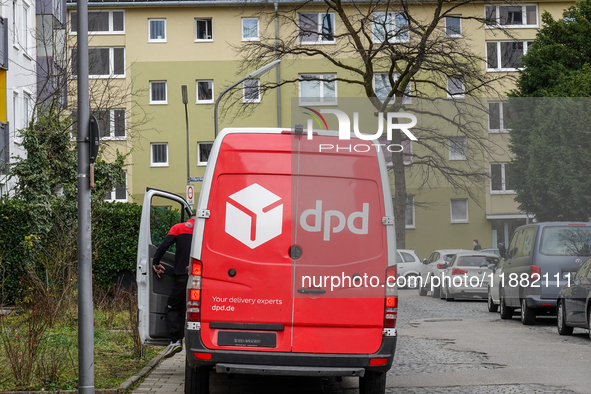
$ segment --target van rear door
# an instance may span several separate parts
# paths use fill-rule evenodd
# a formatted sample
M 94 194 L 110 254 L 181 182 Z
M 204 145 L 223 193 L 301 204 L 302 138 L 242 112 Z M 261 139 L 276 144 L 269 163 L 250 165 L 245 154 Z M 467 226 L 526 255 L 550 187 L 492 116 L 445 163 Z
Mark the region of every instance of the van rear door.
M 291 348 L 292 290 L 291 262 L 288 252 L 291 241 L 291 204 L 292 188 L 290 135 L 254 133 L 230 133 L 223 137 L 218 154 L 209 160 L 215 160 L 214 171 L 211 175 L 211 189 L 208 194 L 202 191 L 202 198 L 208 198 L 207 205 L 200 199 L 199 208 L 207 207 L 210 216 L 204 220 L 202 244 L 199 252 L 195 252 L 195 245 L 200 240 L 195 240 L 193 257 L 200 258 L 202 265 L 201 308 L 201 338 L 206 348 L 213 349 L 222 349 L 289 352 Z
M 293 144 L 298 144 L 298 156 L 293 156 L 292 166 L 297 174 L 297 203 L 293 207 L 295 244 L 301 248 L 300 257 L 294 260 L 295 269 L 294 282 L 293 352 L 368 354 L 376 352 L 382 344 L 384 316 L 384 287 L 388 258 L 387 227 L 381 221 L 385 216 L 383 180 L 375 148 L 371 141 L 352 140 L 352 146 L 364 145 L 370 149 L 366 152 L 344 151 L 321 152 L 319 147 L 347 143 L 334 137 L 316 136 L 311 140 L 296 137 Z M 392 250 L 393 264 L 396 255 Z
M 145 195 L 142 210 L 138 244 L 136 275 L 138 289 L 139 331 L 142 343 L 152 345 L 167 345 L 170 341 L 170 336 L 165 318 L 165 313 L 168 297 L 174 281 L 174 245 L 170 247 L 161 260 L 161 264 L 165 267 L 165 272 L 159 279 L 152 268 L 152 259 L 157 247 L 168 233 L 169 229 L 175 224 L 184 222 L 190 218 L 191 212 L 190 207 L 183 198 L 168 192 L 147 188 Z

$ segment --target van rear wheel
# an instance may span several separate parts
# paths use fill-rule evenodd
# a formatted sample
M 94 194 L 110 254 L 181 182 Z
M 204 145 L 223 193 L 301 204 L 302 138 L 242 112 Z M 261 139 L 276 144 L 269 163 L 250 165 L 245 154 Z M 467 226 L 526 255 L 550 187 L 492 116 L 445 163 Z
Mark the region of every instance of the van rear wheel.
M 513 315 L 514 309 L 513 307 L 509 307 L 507 306 L 505 300 L 504 295 L 503 293 L 500 297 L 500 315 L 501 319 L 512 319 Z
M 386 373 L 384 372 L 366 371 L 364 377 L 359 377 L 359 394 L 384 394 L 386 386 Z
M 521 302 L 521 321 L 523 325 L 532 325 L 535 323 L 536 317 L 536 313 L 535 309 L 529 307 L 526 302 L 526 298 L 523 298 Z
M 185 394 L 209 394 L 209 383 L 210 367 L 203 367 L 191 368 L 188 363 L 186 363 L 185 372 Z
M 567 326 L 566 323 L 565 319 L 566 313 L 565 315 L 564 301 L 559 299 L 558 303 L 557 316 L 557 330 L 560 336 L 561 335 L 572 335 L 573 331 L 574 331 L 573 327 Z
M 490 286 L 488 290 L 487 307 L 489 312 L 497 312 L 498 308 L 498 305 L 494 304 L 494 300 L 493 302 Z

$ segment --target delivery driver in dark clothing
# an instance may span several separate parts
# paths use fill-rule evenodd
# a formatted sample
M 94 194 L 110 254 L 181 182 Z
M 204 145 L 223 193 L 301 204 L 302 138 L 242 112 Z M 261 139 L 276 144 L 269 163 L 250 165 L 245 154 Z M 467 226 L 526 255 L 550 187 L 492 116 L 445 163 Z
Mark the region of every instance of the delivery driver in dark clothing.
M 193 213 L 188 221 L 184 223 L 179 223 L 172 226 L 169 232 L 158 247 L 153 258 L 153 268 L 159 278 L 164 272 L 164 268 L 159 262 L 169 247 L 176 243 L 176 248 L 174 268 L 175 281 L 167 302 L 166 318 L 171 337 L 171 341 L 163 358 L 168 358 L 181 351 L 182 347 L 181 341 L 184 336 L 184 332 L 186 305 L 186 290 L 188 278 L 188 269 L 190 257 L 190 250 L 195 221 Z

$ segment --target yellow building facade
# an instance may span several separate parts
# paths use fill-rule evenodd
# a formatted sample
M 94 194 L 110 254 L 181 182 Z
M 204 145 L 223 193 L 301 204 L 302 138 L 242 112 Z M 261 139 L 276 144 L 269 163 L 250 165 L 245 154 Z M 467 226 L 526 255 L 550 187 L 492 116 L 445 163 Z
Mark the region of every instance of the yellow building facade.
M 265 33 L 275 34 L 274 5 L 181 1 L 173 4 L 149 1 L 129 3 L 90 1 L 91 16 L 91 79 L 100 80 L 110 74 L 111 86 L 126 92 L 131 99 L 120 103 L 124 114 L 112 112 L 108 148 L 131 153 L 127 170 L 127 199 L 141 204 L 146 187 L 168 190 L 184 197 L 187 178 L 185 107 L 182 101 L 181 86 L 188 86 L 189 152 L 190 173 L 198 195 L 210 147 L 214 137 L 214 102 L 225 88 L 244 77 L 239 71 L 243 62 L 241 46 Z M 407 169 L 407 192 L 411 197 L 407 211 L 406 248 L 415 249 L 423 258 L 437 248 L 472 248 L 472 240 L 478 238 L 483 247 L 495 247 L 498 242 L 507 243 L 513 229 L 529 220 L 518 208 L 505 177 L 509 170 L 508 131 L 503 126 L 502 98 L 492 98 L 489 107 L 486 136 L 496 148 L 481 160 L 481 168 L 491 175 L 489 180 L 473 187 L 471 196 L 460 193 L 446 182 L 440 181 L 429 187 L 413 181 L 416 170 L 411 164 Z M 445 20 L 472 51 L 486 60 L 482 65 L 482 72 L 502 76 L 497 86 L 499 92 L 507 92 L 513 88 L 515 57 L 520 52 L 525 53 L 541 24 L 541 14 L 546 10 L 559 19 L 563 10 L 574 3 L 553 1 L 518 5 L 473 3 L 453 11 L 462 18 Z M 282 86 L 278 96 L 275 90 L 259 96 L 254 85 L 240 85 L 234 94 L 225 97 L 221 104 L 219 127 L 292 127 L 293 101 L 301 97 L 301 85 L 295 83 Z M 345 77 L 347 72 L 319 57 L 285 58 L 277 68 L 261 76 L 260 84 L 275 81 L 277 71 L 283 80 L 301 80 L 304 74 L 327 74 Z M 359 86 L 337 82 L 334 90 L 337 98 L 364 97 Z M 481 22 L 467 17 L 484 18 L 488 13 L 491 18 L 514 18 L 506 31 L 492 27 L 483 27 Z M 428 17 L 432 11 L 432 2 L 409 4 L 409 14 L 419 19 Z M 278 24 L 278 38 L 287 38 L 291 33 L 291 26 Z M 335 46 L 343 45 L 337 37 L 344 27 L 334 18 Z M 327 7 L 305 8 L 299 12 L 323 13 Z M 75 14 L 75 4 L 69 4 L 68 18 L 71 23 Z M 70 39 L 75 38 L 75 26 L 70 23 Z M 117 131 L 120 126 L 124 116 L 125 132 Z M 441 145 L 442 152 L 447 156 L 449 147 Z M 103 62 L 92 66 L 93 56 Z M 292 6 L 279 3 L 279 11 Z

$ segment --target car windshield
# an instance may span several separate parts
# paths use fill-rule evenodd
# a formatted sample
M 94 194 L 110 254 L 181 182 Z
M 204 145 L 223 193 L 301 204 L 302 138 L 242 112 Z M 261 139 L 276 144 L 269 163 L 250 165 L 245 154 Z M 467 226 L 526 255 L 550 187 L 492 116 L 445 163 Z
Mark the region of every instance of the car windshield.
M 458 258 L 456 265 L 457 266 L 478 267 L 483 266 L 487 266 L 490 264 L 498 264 L 499 259 L 495 257 L 479 256 L 462 256 Z
M 446 262 L 450 262 L 454 256 L 456 254 L 446 254 L 448 255 L 444 255 L 444 261 Z
M 545 227 L 542 234 L 541 248 L 540 253 L 547 255 L 576 256 L 587 256 L 591 255 L 591 227 L 583 226 L 568 226 L 560 227 Z

